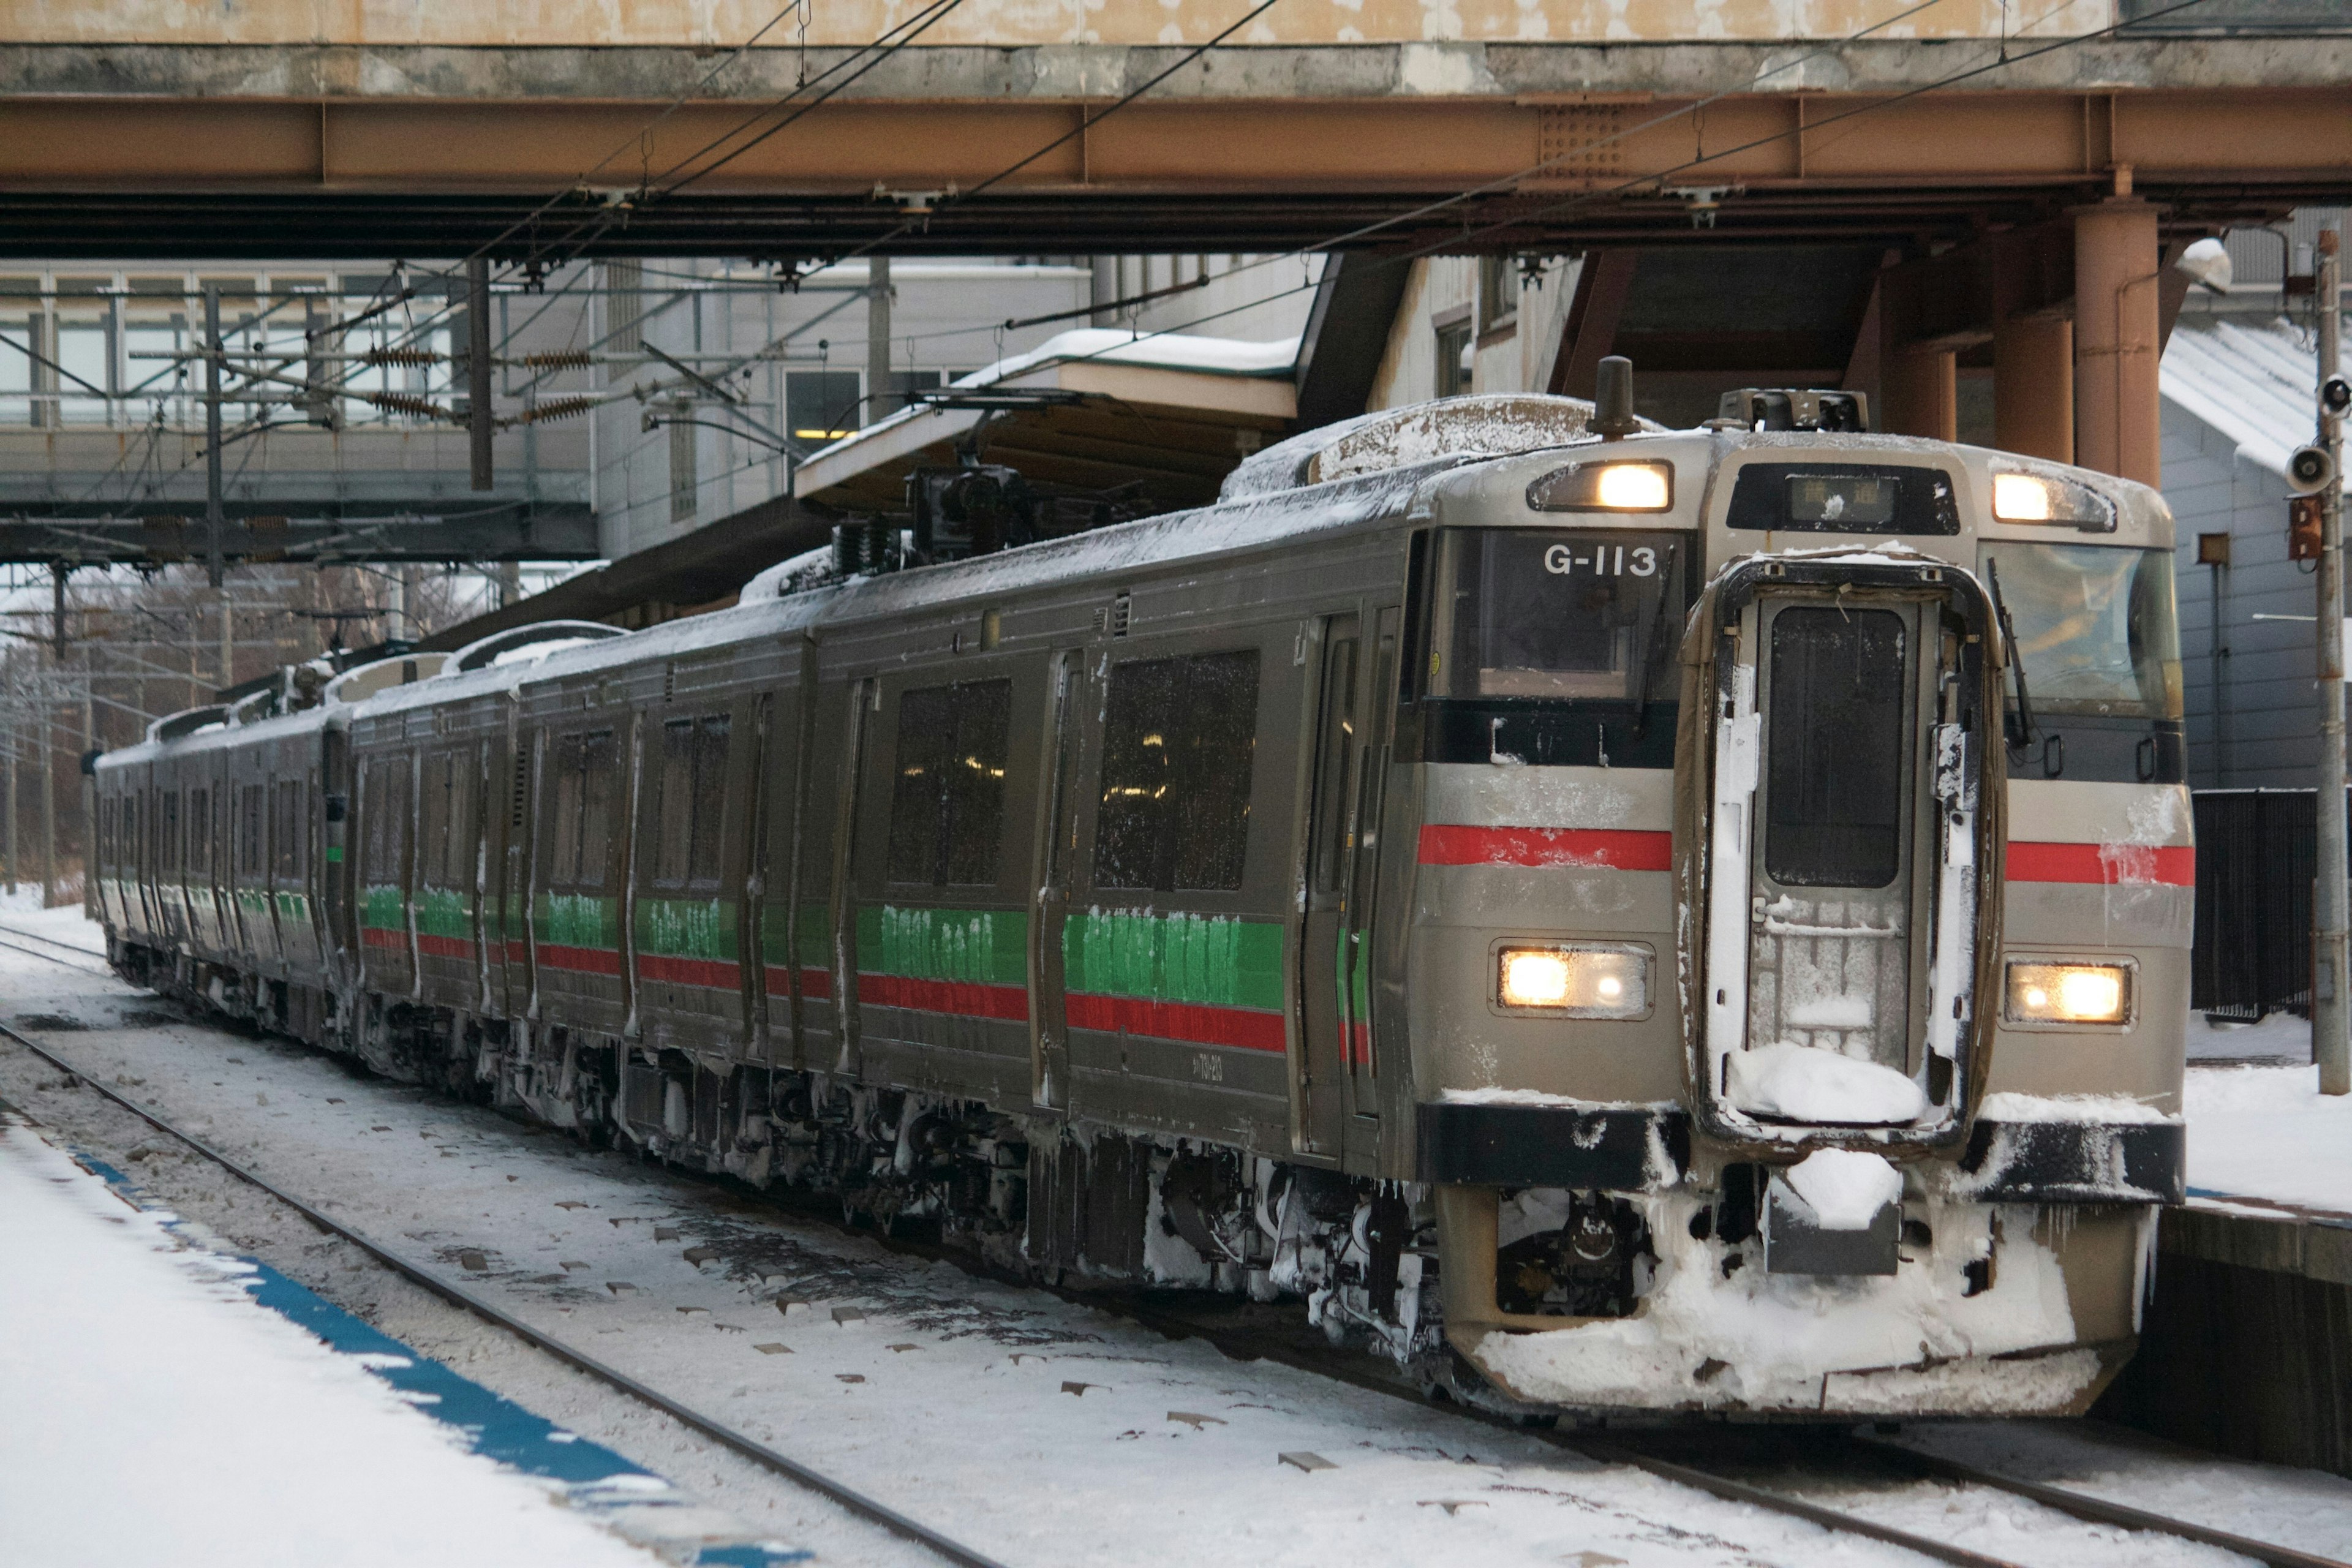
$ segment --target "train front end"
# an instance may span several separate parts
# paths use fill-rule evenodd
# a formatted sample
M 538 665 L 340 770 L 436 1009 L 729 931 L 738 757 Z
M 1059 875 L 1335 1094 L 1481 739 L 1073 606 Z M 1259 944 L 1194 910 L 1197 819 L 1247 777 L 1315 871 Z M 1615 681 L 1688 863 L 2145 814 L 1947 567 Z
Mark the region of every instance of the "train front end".
M 1527 1405 L 1582 1410 L 1682 1408 L 1799 1415 L 2081 1412 L 2129 1356 L 2152 1257 L 2156 1207 L 2182 1194 L 2179 1110 L 2193 885 L 2168 510 L 2146 486 L 1969 447 L 1724 421 L 1706 431 L 1644 435 L 1465 470 L 1435 491 L 1401 752 L 1421 757 L 1404 985 L 1418 1092 L 1416 1168 L 1434 1186 L 1447 1341 L 1486 1384 Z

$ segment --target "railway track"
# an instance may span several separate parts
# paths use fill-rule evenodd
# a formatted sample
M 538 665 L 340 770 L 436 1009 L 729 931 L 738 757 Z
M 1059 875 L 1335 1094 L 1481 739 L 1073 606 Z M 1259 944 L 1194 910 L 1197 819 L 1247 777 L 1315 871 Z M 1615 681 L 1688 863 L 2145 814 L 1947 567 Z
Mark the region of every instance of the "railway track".
M 0 1034 L 229 1173 L 285 1205 L 318 1228 L 349 1241 L 411 1281 L 752 1460 L 953 1563 L 971 1568 L 1003 1568 L 997 1561 L 677 1400 L 514 1316 L 486 1298 L 356 1231 L 94 1077 L 38 1040 L 2 1024 Z M 1464 1417 L 1520 1431 L 1598 1463 L 1628 1466 L 1717 1497 L 1966 1568 L 2022 1568 L 2019 1563 L 1927 1537 L 1729 1474 L 1706 1439 L 1691 1442 L 1660 1433 L 1603 1440 L 1579 1435 L 1528 1432 L 1507 1418 L 1457 1406 Z M 2273 1568 L 2352 1568 L 2342 1561 L 2260 1542 L 2045 1484 L 2011 1478 L 1892 1443 L 1843 1436 L 1824 1446 L 1819 1434 L 1803 1434 L 1801 1460 L 1820 1462 L 1825 1447 L 1843 1447 L 1850 1463 L 1878 1465 L 1919 1479 L 1994 1489 L 2089 1522 L 2158 1533 L 2229 1551 Z M 1423 1403 L 1410 1384 L 1279 1337 L 1242 1330 L 1163 1305 L 1088 1297 L 1084 1301 L 1172 1337 L 1196 1337 L 1239 1359 L 1267 1359 L 1394 1397 Z M 64 967 L 88 972 L 64 957 L 51 958 Z
M 43 958 L 77 972 L 105 977 L 112 973 L 101 953 L 35 932 L 0 923 L 0 947 Z M 42 947 L 27 946 L 27 942 L 42 943 Z

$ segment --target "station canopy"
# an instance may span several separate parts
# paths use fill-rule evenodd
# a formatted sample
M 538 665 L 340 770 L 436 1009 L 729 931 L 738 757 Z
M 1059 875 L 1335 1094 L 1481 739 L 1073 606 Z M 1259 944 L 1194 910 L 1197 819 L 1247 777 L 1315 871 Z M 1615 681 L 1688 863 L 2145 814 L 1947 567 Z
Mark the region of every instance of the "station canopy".
M 845 516 L 904 512 L 908 471 L 919 467 L 953 467 L 965 458 L 1013 468 L 1034 485 L 1084 493 L 1139 488 L 1151 512 L 1213 502 L 1225 476 L 1246 457 L 1288 433 L 1296 417 L 1297 337 L 1266 342 L 1087 328 L 1059 333 L 1036 349 L 978 371 L 809 456 L 795 470 L 793 497 L 801 503 Z

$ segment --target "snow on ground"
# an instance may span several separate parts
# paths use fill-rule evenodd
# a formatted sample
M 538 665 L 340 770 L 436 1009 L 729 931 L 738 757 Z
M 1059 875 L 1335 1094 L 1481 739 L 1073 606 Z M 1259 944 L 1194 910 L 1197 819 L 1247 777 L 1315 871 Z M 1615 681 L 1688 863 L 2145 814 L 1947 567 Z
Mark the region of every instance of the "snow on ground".
M 26 1568 L 106 1562 L 205 1564 L 483 1565 L 561 1562 L 587 1568 L 646 1568 L 654 1560 L 562 1506 L 551 1491 L 470 1454 L 352 1358 L 339 1355 L 245 1294 L 228 1259 L 173 1239 L 155 1214 L 135 1210 L 27 1128 L 0 1125 L 0 1557 Z
M 2192 1063 L 2203 1060 L 2263 1060 L 2309 1062 L 2312 1058 L 2310 1021 L 2289 1013 L 2271 1013 L 2254 1024 L 2213 1023 L 2207 1015 L 2193 1012 L 2189 1014 L 2186 1033 L 2187 1055 Z
M 1626 1468 L 1600 1466 L 1538 1439 L 1264 1361 L 1234 1362 L 1199 1340 L 1171 1342 L 1113 1315 L 984 1279 L 790 1215 L 750 1197 L 362 1075 L 306 1048 L 175 1022 L 145 993 L 0 950 L 0 1017 L 49 1015 L 40 1035 L 62 1054 L 412 1258 L 463 1279 L 512 1312 L 771 1445 L 1021 1568 L 1108 1563 L 1537 1563 L 1893 1564 L 1917 1561 L 1901 1551 L 1694 1492 Z M 1924 1482 L 1858 1490 L 1838 1505 L 2037 1568 L 2232 1562 L 2209 1548 L 2075 1522 L 2007 1496 Z M 1285 1455 L 1315 1454 L 1334 1468 L 1300 1469 Z

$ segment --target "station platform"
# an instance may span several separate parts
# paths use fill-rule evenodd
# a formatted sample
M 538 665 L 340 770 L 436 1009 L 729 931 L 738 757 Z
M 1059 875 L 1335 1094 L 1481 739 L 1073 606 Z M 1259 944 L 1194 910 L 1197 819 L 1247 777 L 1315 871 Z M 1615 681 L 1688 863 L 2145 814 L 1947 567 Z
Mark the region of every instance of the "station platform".
M 564 1431 L 382 1334 L 269 1268 L 215 1248 L 170 1212 L 143 1205 L 125 1179 L 0 1104 L 0 1559 L 16 1568 L 140 1563 L 268 1568 L 330 1563 L 344 1568 L 431 1563 L 441 1568 L 563 1562 L 570 1568 L 648 1568 L 659 1562 L 761 1566 L 806 1557 L 778 1542 L 752 1540 L 616 1454 Z

